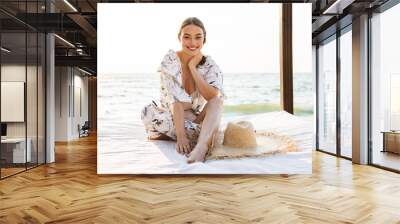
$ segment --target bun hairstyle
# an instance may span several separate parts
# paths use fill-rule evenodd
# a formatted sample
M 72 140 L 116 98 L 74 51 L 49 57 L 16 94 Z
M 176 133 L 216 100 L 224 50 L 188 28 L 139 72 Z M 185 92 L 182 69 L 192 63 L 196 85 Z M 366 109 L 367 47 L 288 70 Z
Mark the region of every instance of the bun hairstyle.
M 206 31 L 204 25 L 201 20 L 196 17 L 191 17 L 187 18 L 183 21 L 179 30 L 178 37 L 180 41 L 180 39 L 181 33 L 183 28 L 189 25 L 194 25 L 199 27 L 202 29 L 204 37 L 203 44 L 206 42 Z M 206 62 L 206 58 L 204 55 L 198 65 L 202 65 Z

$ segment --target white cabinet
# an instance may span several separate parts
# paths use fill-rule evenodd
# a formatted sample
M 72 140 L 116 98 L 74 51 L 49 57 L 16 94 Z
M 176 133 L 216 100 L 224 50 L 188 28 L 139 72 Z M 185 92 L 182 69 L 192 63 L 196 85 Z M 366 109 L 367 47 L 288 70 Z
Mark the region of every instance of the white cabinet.
M 12 163 L 20 163 L 31 162 L 32 160 L 32 155 L 31 150 L 32 142 L 30 138 L 27 139 L 27 147 L 25 152 L 25 138 L 8 138 L 6 139 L 2 139 L 1 141 L 2 147 L 6 147 L 6 150 L 3 151 L 9 150 L 12 151 Z

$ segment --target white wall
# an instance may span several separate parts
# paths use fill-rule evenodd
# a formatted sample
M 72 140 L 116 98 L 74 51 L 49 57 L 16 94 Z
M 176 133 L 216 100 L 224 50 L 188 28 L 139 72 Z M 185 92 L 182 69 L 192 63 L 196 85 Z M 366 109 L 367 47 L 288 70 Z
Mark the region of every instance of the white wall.
M 79 138 L 78 128 L 78 124 L 83 125 L 88 119 L 88 77 L 75 68 L 69 67 L 56 67 L 55 100 L 55 121 L 56 125 L 55 138 L 56 141 L 67 141 Z
M 72 130 L 74 136 L 78 136 L 78 129 L 76 128 L 78 124 L 83 125 L 85 121 L 88 121 L 88 77 L 86 76 L 84 77 L 80 75 L 75 75 L 74 83 L 75 89 L 75 106 L 74 108 L 75 112 L 75 116 L 73 120 L 73 127 L 76 127 Z
M 1 109 L 2 107 L 1 114 L 1 122 L 24 122 L 24 118 L 25 86 L 25 82 L 7 82 L 1 81 Z M 35 107 L 36 109 L 36 104 Z
M 70 81 L 69 69 L 66 67 L 56 67 L 55 70 L 55 141 L 68 141 L 68 119 L 69 115 L 68 108 L 69 107 L 68 102 L 69 99 L 68 92 Z

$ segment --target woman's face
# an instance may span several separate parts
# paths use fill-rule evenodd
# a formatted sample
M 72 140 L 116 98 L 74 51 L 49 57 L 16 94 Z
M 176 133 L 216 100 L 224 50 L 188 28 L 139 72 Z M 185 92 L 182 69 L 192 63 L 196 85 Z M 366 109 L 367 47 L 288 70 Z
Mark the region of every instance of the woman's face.
M 191 56 L 197 55 L 200 51 L 203 46 L 204 39 L 204 35 L 203 30 L 199 27 L 195 25 L 191 24 L 186 26 L 182 29 L 180 38 L 182 46 L 182 51 Z

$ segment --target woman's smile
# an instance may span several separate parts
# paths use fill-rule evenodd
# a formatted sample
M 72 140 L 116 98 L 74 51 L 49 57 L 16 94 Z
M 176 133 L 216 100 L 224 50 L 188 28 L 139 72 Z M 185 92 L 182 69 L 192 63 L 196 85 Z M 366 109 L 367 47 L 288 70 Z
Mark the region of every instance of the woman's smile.
M 199 47 L 185 47 L 191 51 L 196 51 L 198 48 Z

